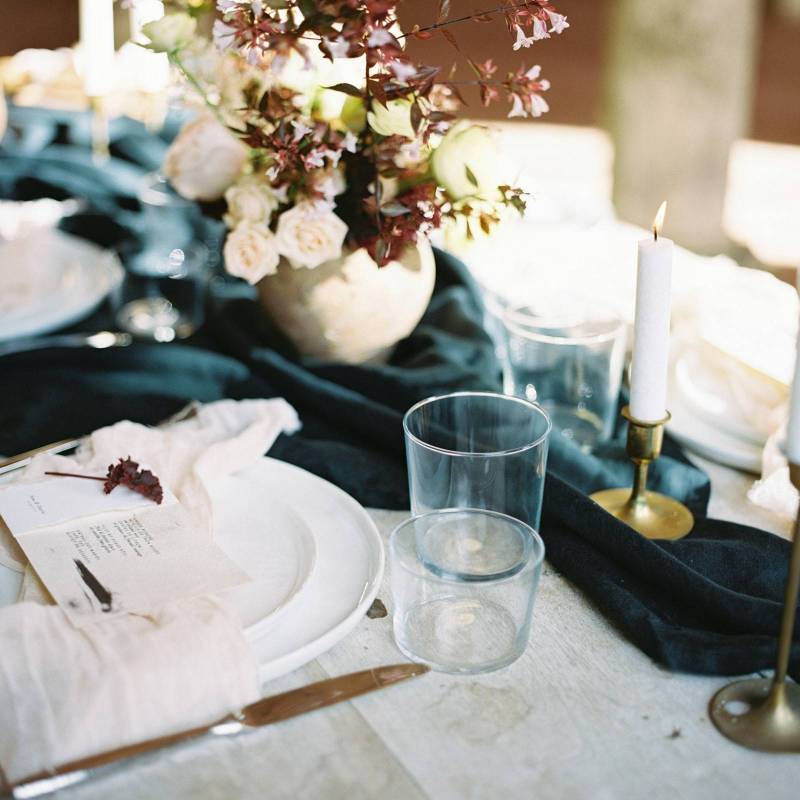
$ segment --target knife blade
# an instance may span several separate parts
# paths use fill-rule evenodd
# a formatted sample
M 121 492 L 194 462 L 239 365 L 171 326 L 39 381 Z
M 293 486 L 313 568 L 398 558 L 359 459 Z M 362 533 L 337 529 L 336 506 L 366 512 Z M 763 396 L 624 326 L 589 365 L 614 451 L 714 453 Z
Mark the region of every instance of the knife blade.
M 60 765 L 50 772 L 30 776 L 5 788 L 15 800 L 39 797 L 111 771 L 162 748 L 208 736 L 234 736 L 248 729 L 270 725 L 368 693 L 429 672 L 429 666 L 416 663 L 405 663 L 374 668 L 329 679 L 260 700 L 246 707 L 236 715 L 231 715 L 209 725 L 196 728 L 130 745 Z

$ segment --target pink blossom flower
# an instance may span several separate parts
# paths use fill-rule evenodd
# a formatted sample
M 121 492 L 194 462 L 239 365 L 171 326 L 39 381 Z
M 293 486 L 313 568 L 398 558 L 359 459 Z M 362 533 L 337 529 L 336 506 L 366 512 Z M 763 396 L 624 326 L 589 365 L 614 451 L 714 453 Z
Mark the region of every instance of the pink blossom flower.
M 530 98 L 531 102 L 531 115 L 534 117 L 538 117 L 549 111 L 549 106 L 544 98 L 537 94 L 531 94 Z
M 318 168 L 324 166 L 325 153 L 324 150 L 319 149 L 311 151 L 303 157 L 304 167 L 308 169 Z
M 533 40 L 536 41 L 550 37 L 545 23 L 538 17 L 534 17 L 533 22 Z
M 343 36 L 339 36 L 335 40 L 325 39 L 325 46 L 333 59 L 342 58 L 346 58 L 349 50 L 350 44 Z
M 570 27 L 568 22 L 566 16 L 552 11 L 547 11 L 551 24 L 550 32 L 552 33 L 561 34 L 565 29 Z
M 294 129 L 293 138 L 294 143 L 299 141 L 308 134 L 313 132 L 313 128 L 300 121 L 294 120 L 290 123 Z
M 416 75 L 417 71 L 416 67 L 409 63 L 403 62 L 398 60 L 394 60 L 389 64 L 389 68 L 400 82 L 406 83 L 411 78 Z
M 234 44 L 237 30 L 233 27 L 218 19 L 214 22 L 212 35 L 214 42 L 218 49 L 223 50 L 231 48 Z
M 379 47 L 391 43 L 394 37 L 385 28 L 377 27 L 371 30 L 367 40 L 368 47 Z
M 530 80 L 537 80 L 541 72 L 541 65 L 535 65 L 529 68 L 525 74 L 525 77 Z
M 527 37 L 524 31 L 520 25 L 515 26 L 517 37 L 513 46 L 513 50 L 516 51 L 523 47 L 527 48 L 531 46 L 535 40 L 535 37 Z
M 521 117 L 526 117 L 527 115 L 521 97 L 515 93 L 511 95 L 512 101 L 512 107 L 507 116 L 508 118 Z
M 355 153 L 357 149 L 358 140 L 356 136 L 349 130 L 345 135 L 342 143 L 343 149 L 351 153 Z

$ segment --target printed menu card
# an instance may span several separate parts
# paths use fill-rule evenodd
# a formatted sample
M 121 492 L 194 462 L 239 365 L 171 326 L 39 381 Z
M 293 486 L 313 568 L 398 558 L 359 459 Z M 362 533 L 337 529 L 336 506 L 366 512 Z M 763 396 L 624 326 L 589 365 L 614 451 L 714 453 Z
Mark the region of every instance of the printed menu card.
M 0 487 L 0 514 L 54 600 L 78 626 L 128 612 L 144 614 L 178 598 L 214 593 L 252 580 L 213 542 L 196 533 L 178 499 L 166 490 L 161 505 L 123 485 L 106 495 L 101 482 L 68 477 L 55 477 L 37 482 L 18 483 Z

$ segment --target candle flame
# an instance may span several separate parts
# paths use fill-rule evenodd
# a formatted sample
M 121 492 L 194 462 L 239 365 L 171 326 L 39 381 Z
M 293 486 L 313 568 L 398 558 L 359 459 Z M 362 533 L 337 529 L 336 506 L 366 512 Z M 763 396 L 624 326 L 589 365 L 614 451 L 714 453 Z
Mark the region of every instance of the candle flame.
M 654 238 L 657 241 L 664 223 L 667 205 L 667 201 L 663 201 L 658 210 L 653 222 L 653 227 L 652 227 Z

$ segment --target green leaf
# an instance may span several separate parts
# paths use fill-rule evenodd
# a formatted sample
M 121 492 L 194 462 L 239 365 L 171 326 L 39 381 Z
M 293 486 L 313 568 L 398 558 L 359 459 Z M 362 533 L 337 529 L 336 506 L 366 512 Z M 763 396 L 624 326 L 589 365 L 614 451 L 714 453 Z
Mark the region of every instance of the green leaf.
M 468 165 L 465 165 L 465 172 L 467 179 L 474 187 L 478 188 L 479 186 L 478 182 L 476 177 Z
M 362 98 L 364 97 L 364 92 L 352 84 L 344 83 L 340 83 L 334 85 L 321 87 L 328 90 L 341 92 L 353 97 Z
M 315 0 L 299 0 L 297 7 L 298 7 L 300 11 L 304 18 L 308 18 L 317 12 Z

